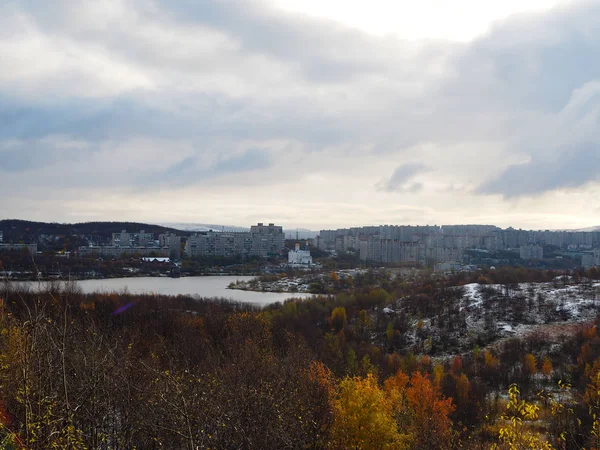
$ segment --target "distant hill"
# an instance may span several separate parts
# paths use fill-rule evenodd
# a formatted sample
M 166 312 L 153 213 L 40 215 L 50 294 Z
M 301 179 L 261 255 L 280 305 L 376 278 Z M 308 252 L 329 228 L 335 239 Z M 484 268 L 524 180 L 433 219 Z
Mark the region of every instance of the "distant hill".
M 129 232 L 138 232 L 142 230 L 149 233 L 159 234 L 167 232 L 173 232 L 183 236 L 188 236 L 194 232 L 210 231 L 245 232 L 250 228 L 215 224 L 181 223 L 172 223 L 152 224 L 136 222 L 92 222 L 72 223 L 41 222 L 13 219 L 0 220 L 0 230 L 3 234 L 3 242 L 8 243 L 33 243 L 38 244 L 38 250 L 72 250 L 81 246 L 107 244 L 112 240 L 112 234 L 125 230 Z M 303 229 L 284 229 L 286 238 L 296 239 L 296 231 L 299 240 L 314 238 L 319 232 Z
M 187 223 L 161 223 L 161 225 L 170 227 L 189 232 L 217 231 L 234 232 L 246 232 L 251 229 L 248 227 L 241 227 L 225 225 L 213 224 Z M 319 232 L 306 229 L 286 228 L 284 226 L 284 232 L 287 239 L 296 239 L 296 230 L 298 235 L 299 240 L 311 239 L 317 236 Z
M 591 226 L 593 227 L 589 227 L 575 230 L 573 231 L 588 232 L 595 232 L 600 231 L 600 226 Z
M 184 223 L 161 223 L 160 225 L 167 227 L 176 228 L 174 229 L 190 232 L 218 231 L 235 232 L 246 232 L 251 229 L 248 227 L 241 227 L 224 225 L 214 224 L 185 223 Z
M 84 234 L 94 233 L 109 237 L 115 232 L 119 232 L 125 229 L 130 232 L 145 230 L 146 232 L 163 233 L 167 231 L 177 231 L 175 228 L 152 224 L 133 222 L 91 222 L 73 223 L 39 222 L 14 219 L 0 220 L 0 230 L 4 231 L 5 239 L 8 234 L 21 232 L 25 233 L 40 234 L 50 234 L 54 235 L 67 233 Z
M 0 230 L 3 234 L 3 242 L 8 243 L 37 243 L 40 250 L 72 250 L 90 244 L 106 244 L 111 240 L 112 234 L 124 230 L 131 232 L 137 232 L 141 230 L 157 234 L 168 232 L 174 232 L 185 235 L 190 234 L 173 228 L 159 225 L 134 222 L 89 222 L 69 224 L 70 223 L 41 222 L 12 219 L 0 220 Z
M 299 228 L 301 229 L 283 229 L 287 239 L 296 239 L 296 233 L 297 231 L 298 240 L 302 240 L 311 239 L 315 238 L 319 233 L 318 231 L 309 230 Z

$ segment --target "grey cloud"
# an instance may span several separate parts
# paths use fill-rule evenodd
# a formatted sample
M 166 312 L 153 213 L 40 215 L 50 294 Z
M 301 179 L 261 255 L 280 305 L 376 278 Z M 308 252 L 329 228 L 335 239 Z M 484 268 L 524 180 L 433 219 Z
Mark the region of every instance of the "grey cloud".
M 177 139 L 204 140 L 212 138 L 225 138 L 229 140 L 260 139 L 295 139 L 319 145 L 336 142 L 344 139 L 344 129 L 336 123 L 318 115 L 312 117 L 301 108 L 295 108 L 291 105 L 276 105 L 250 99 L 244 101 L 233 99 L 217 94 L 191 94 L 185 99 L 179 99 L 179 108 L 173 111 L 161 108 L 160 103 L 161 98 L 168 98 L 168 93 L 164 92 L 159 95 L 124 96 L 111 100 L 78 100 L 50 105 L 39 105 L 14 100 L 0 105 L 0 139 L 32 139 L 57 134 L 67 134 L 74 137 L 91 141 L 120 140 L 138 136 L 143 136 L 164 139 Z
M 209 163 L 203 163 L 201 159 L 197 156 L 189 156 L 174 164 L 165 170 L 156 172 L 151 175 L 151 178 L 157 182 L 169 184 L 171 186 L 180 186 L 189 184 L 202 182 L 225 175 L 239 174 L 250 171 L 267 169 L 272 164 L 271 160 L 270 153 L 263 149 L 252 148 L 245 151 L 240 154 L 222 157 L 215 162 Z M 143 178 L 140 182 L 144 182 Z
M 428 170 L 426 166 L 420 163 L 407 163 L 397 167 L 389 179 L 380 182 L 376 186 L 378 190 L 390 192 L 417 192 L 423 189 L 422 183 L 411 183 L 411 180 L 418 174 Z
M 111 50 L 112 54 L 168 71 L 194 71 L 206 74 L 223 65 L 232 71 L 249 69 L 238 64 L 249 55 L 259 55 L 282 65 L 313 83 L 333 83 L 348 82 L 365 75 L 394 77 L 394 82 L 414 83 L 415 78 L 423 78 L 432 69 L 437 69 L 439 60 L 444 58 L 457 47 L 448 43 L 441 45 L 434 42 L 413 43 L 390 37 L 383 38 L 375 37 L 332 21 L 283 12 L 262 1 L 225 2 L 216 0 L 193 1 L 189 0 L 145 2 L 141 1 L 122 2 L 124 11 L 109 18 L 107 24 L 92 30 L 80 29 L 74 11 L 85 6 L 86 2 L 63 0 L 51 7 L 42 0 L 25 1 L 26 10 L 43 29 Z M 233 45 L 224 45 L 217 56 L 204 54 L 195 47 L 186 48 L 187 42 L 167 37 L 168 43 L 152 38 L 151 28 L 142 33 L 137 30 L 149 25 L 181 32 L 213 32 L 231 39 Z M 208 65 L 204 59 L 208 56 L 212 58 Z
M 535 195 L 561 188 L 577 188 L 591 181 L 600 181 L 600 145 L 591 143 L 575 149 L 565 149 L 556 160 L 545 160 L 535 159 L 525 164 L 509 166 L 497 179 L 489 181 L 478 188 L 478 192 L 484 194 L 500 194 L 508 198 L 529 195 Z
M 64 136 L 54 136 L 54 137 L 37 140 L 32 139 L 22 140 L 16 140 L 2 143 L 0 140 L 0 171 L 18 173 L 40 168 L 45 167 L 52 167 L 53 170 L 60 169 L 60 163 L 67 161 L 79 161 L 89 149 L 85 143 L 71 140 Z
M 225 172 L 229 173 L 260 169 L 264 169 L 270 165 L 270 158 L 267 151 L 256 149 L 251 149 L 236 157 L 229 158 L 219 161 L 212 169 L 218 173 Z
M 306 76 L 314 81 L 326 82 L 346 80 L 358 75 L 368 73 L 379 73 L 392 66 L 397 70 L 407 70 L 393 65 L 389 62 L 398 59 L 397 55 L 390 52 L 384 57 L 385 50 L 381 39 L 373 38 L 357 30 L 339 25 L 332 21 L 306 18 L 285 13 L 267 7 L 265 3 L 252 0 L 234 4 L 212 0 L 200 2 L 189 0 L 171 2 L 162 0 L 161 4 L 179 20 L 194 23 L 201 23 L 227 33 L 235 38 L 244 50 L 266 55 L 299 67 Z

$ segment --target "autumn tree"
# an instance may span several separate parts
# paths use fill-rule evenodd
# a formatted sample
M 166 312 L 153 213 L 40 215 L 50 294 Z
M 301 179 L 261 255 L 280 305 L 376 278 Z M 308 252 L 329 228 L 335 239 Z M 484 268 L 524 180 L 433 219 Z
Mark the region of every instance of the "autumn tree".
M 541 372 L 546 378 L 549 377 L 553 370 L 553 368 L 551 360 L 547 357 L 546 356 L 543 360 L 541 367 Z
M 413 415 L 411 430 L 412 430 L 416 440 L 416 448 L 439 449 L 444 449 L 448 448 L 451 437 L 452 425 L 450 415 L 454 410 L 454 406 L 451 398 L 444 398 L 441 394 L 439 388 L 434 386 L 428 377 L 420 372 L 416 372 L 411 376 L 410 385 L 406 392 L 409 407 Z
M 347 318 L 346 309 L 343 307 L 338 307 L 333 310 L 331 316 L 331 323 L 332 327 L 335 332 L 339 332 L 345 328 L 347 324 Z
M 539 418 L 539 407 L 520 398 L 520 392 L 517 386 L 513 384 L 509 389 L 509 401 L 507 405 L 507 411 L 502 417 L 504 424 L 499 430 L 498 438 L 500 443 L 493 445 L 491 450 L 524 450 L 528 449 L 533 450 L 552 450 L 553 448 L 541 435 L 529 426 L 529 422 L 536 422 Z
M 529 377 L 537 372 L 537 363 L 535 358 L 533 354 L 529 353 L 523 357 L 523 369 L 526 376 L 527 377 Z
M 394 405 L 392 401 L 379 386 L 374 376 L 370 374 L 363 378 L 358 377 L 346 378 L 341 381 L 337 391 L 332 397 L 331 401 L 334 415 L 333 423 L 331 427 L 329 448 L 342 450 L 349 449 L 366 450 L 375 449 L 398 450 L 408 448 L 408 437 L 400 432 L 394 417 Z

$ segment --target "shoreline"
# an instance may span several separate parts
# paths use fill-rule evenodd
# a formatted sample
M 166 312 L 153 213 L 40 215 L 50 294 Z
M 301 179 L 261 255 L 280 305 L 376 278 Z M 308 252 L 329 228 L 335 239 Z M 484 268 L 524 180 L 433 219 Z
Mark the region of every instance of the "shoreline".
M 21 277 L 11 277 L 3 276 L 0 278 L 0 282 L 54 282 L 63 282 L 97 280 L 104 280 L 126 278 L 172 278 L 174 279 L 183 278 L 217 276 L 224 276 L 257 277 L 261 275 L 260 273 L 229 273 L 220 272 L 216 273 L 205 273 L 190 275 L 182 275 L 178 277 L 174 277 L 167 275 L 145 274 L 120 274 L 116 276 L 98 277 L 69 277 L 71 278 L 53 277 L 27 278 Z

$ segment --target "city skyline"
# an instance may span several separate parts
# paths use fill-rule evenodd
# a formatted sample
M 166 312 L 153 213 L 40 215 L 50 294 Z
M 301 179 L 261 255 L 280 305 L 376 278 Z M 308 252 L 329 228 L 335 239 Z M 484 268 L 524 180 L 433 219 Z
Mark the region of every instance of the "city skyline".
M 9 1 L 0 5 L 0 54 L 4 69 L 0 75 L 0 214 L 8 218 L 68 222 L 115 220 L 158 222 L 221 223 L 236 226 L 259 222 L 273 222 L 289 228 L 322 229 L 377 224 L 490 224 L 527 229 L 578 229 L 600 225 L 600 127 L 600 64 L 594 56 L 600 49 L 600 5 L 589 2 L 508 1 L 500 6 L 462 0 L 450 7 L 436 0 L 424 3 L 375 1 L 367 8 L 363 2 L 273 0 L 234 2 L 205 1 L 111 0 L 104 2 L 64 0 L 52 4 L 36 0 L 24 3 Z

